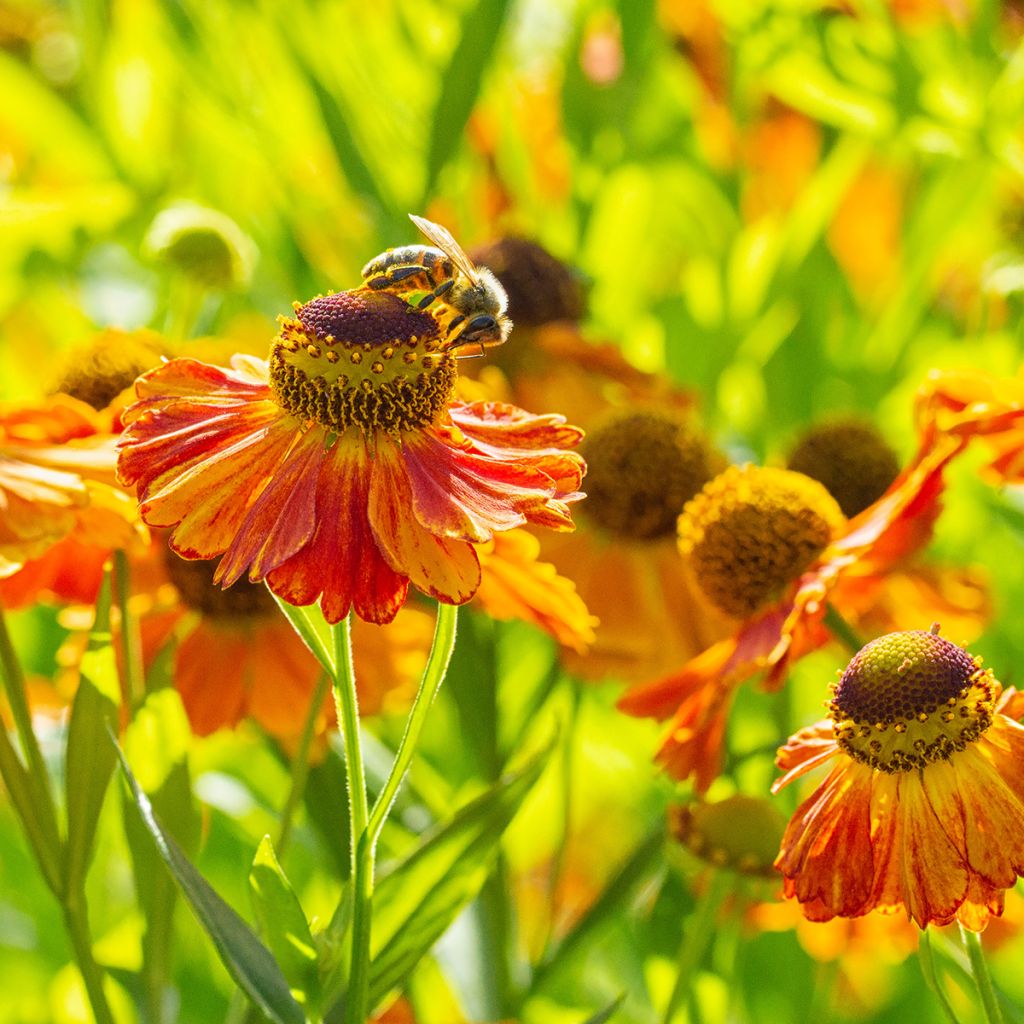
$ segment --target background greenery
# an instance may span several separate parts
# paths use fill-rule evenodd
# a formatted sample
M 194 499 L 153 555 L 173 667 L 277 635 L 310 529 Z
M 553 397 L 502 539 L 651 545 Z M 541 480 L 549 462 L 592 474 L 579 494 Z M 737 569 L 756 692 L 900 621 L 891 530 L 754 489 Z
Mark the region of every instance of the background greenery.
M 171 203 L 188 199 L 228 215 L 256 245 L 251 280 L 202 295 L 194 332 L 268 341 L 291 301 L 356 284 L 362 263 L 386 247 L 414 241 L 408 211 L 445 223 L 466 246 L 509 232 L 533 237 L 589 280 L 588 336 L 617 343 L 634 362 L 700 394 L 707 425 L 734 457 L 777 460 L 801 427 L 837 407 L 869 414 L 904 456 L 911 452 L 911 395 L 930 366 L 975 366 L 1012 375 L 1020 363 L 1024 204 L 1024 21 L 1015 4 L 984 0 L 718 0 L 521 0 L 274 3 L 270 0 L 4 0 L 0 6 L 0 392 L 7 399 L 46 394 L 65 352 L 106 324 L 175 332 L 190 286 L 145 254 L 153 218 Z M 465 615 L 452 674 L 430 720 L 422 756 L 383 854 L 398 854 L 437 812 L 460 805 L 498 776 L 509 754 L 554 745 L 542 778 L 511 827 L 483 893 L 413 976 L 409 994 L 422 1024 L 469 1020 L 580 1021 L 626 994 L 615 1021 L 654 1022 L 672 984 L 676 952 L 700 887 L 698 864 L 657 841 L 674 787 L 649 766 L 657 730 L 615 713 L 616 684 L 580 687 L 557 669 L 553 644 L 528 628 Z M 704 1021 L 939 1020 L 914 962 L 816 962 L 790 929 L 762 934 L 732 918 L 703 955 L 691 1015 Z M 273 830 L 289 781 L 286 761 L 253 729 L 196 742 L 168 711 L 157 748 L 190 779 L 179 806 L 199 867 L 228 902 L 249 918 L 248 872 L 261 836 Z M 0 810 L 0 1021 L 87 1020 L 58 914 L 6 806 Z M 970 463 L 957 467 L 933 551 L 941 559 L 983 567 L 992 583 L 994 616 L 977 649 L 1005 683 L 1019 682 L 1024 649 L 1017 611 L 1024 593 L 1024 505 L 980 484 Z M 143 924 L 119 793 L 107 798 L 90 885 L 98 956 L 122 982 L 119 1012 L 130 1021 Z M 343 839 L 331 832 L 339 759 L 319 765 L 285 865 L 309 916 L 330 917 L 346 869 Z M 194 1023 L 224 1021 L 232 984 L 192 917 L 176 913 L 170 1017 Z M 544 934 L 548 862 L 564 847 L 562 900 L 597 906 L 547 969 L 531 973 L 525 936 Z M 32 673 L 51 678 L 64 626 L 44 607 L 16 617 L 19 646 Z M 842 655 L 828 650 L 798 665 L 786 713 L 793 725 L 811 721 Z M 744 690 L 730 739 L 734 752 L 762 747 L 773 699 Z M 1008 938 L 992 956 L 999 985 L 1024 1002 L 1020 939 Z M 712 793 L 763 791 L 774 771 L 767 751 Z M 383 752 L 396 741 L 400 722 L 374 725 Z M 42 736 L 45 752 L 63 750 L 60 732 Z

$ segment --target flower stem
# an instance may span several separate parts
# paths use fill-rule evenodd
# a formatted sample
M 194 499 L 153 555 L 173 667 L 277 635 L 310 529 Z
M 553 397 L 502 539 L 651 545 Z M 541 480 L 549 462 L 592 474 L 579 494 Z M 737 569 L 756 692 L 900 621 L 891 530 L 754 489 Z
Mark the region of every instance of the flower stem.
M 937 975 L 933 951 L 931 947 L 930 935 L 927 929 L 922 929 L 919 934 L 918 955 L 924 980 L 933 993 L 940 1004 L 950 1024 L 960 1024 L 958 1019 L 950 1004 Z
M 126 553 L 122 550 L 114 551 L 114 567 L 113 580 L 116 599 L 120 615 L 120 627 L 124 668 L 124 678 L 123 682 L 127 706 L 133 710 L 138 707 L 145 695 L 145 672 L 143 662 L 138 620 L 131 612 L 129 604 L 130 592 L 130 571 Z
M 983 952 L 979 934 L 960 925 L 961 936 L 971 964 L 971 972 L 980 996 L 988 1024 L 1003 1024 L 1003 1018 L 991 977 Z
M 714 871 L 708 889 L 703 895 L 685 932 L 678 959 L 677 976 L 662 1019 L 662 1024 L 670 1024 L 689 993 L 691 988 L 691 979 L 707 946 L 720 907 L 733 886 L 733 878 L 727 871 Z
M 352 654 L 350 617 L 346 617 L 333 628 L 336 674 L 332 684 L 338 719 L 344 743 L 349 796 L 352 883 L 353 889 L 352 959 L 346 1003 L 345 1024 L 365 1024 L 368 1015 L 371 917 L 372 911 L 373 869 L 372 844 L 367 844 L 368 802 L 360 730 L 357 692 Z
M 856 654 L 863 648 L 864 642 L 831 603 L 826 603 L 824 618 L 824 623 L 834 637 L 849 649 L 851 653 Z
M 88 914 L 84 894 L 80 893 L 76 895 L 69 894 L 62 902 L 66 928 L 70 938 L 76 961 L 80 971 L 96 1024 L 115 1024 L 114 1018 L 107 1002 L 103 987 L 103 974 L 93 955 L 88 923 Z
M 439 603 L 433 643 L 410 714 L 389 775 L 374 805 L 369 822 L 369 833 L 374 846 L 409 766 L 430 707 L 444 678 L 455 643 L 457 620 L 457 606 Z
M 278 834 L 274 846 L 278 859 L 282 858 L 289 841 L 295 812 L 304 792 L 309 770 L 309 756 L 318 716 L 330 683 L 330 676 L 325 672 L 320 672 L 310 702 L 298 747 L 292 760 L 291 768 L 290 787 L 281 815 Z
M 17 756 L 5 758 L 11 773 L 18 773 L 23 781 L 26 794 L 25 812 L 31 811 L 31 818 L 23 817 L 26 827 L 33 828 L 33 845 L 48 885 L 59 899 L 63 898 L 63 874 L 60 866 L 61 844 L 53 795 L 49 782 L 49 775 L 32 726 L 31 713 L 27 697 L 24 674 L 10 638 L 2 608 L 0 608 L 0 672 L 21 745 L 26 771 Z M 10 789 L 12 780 L 6 780 Z

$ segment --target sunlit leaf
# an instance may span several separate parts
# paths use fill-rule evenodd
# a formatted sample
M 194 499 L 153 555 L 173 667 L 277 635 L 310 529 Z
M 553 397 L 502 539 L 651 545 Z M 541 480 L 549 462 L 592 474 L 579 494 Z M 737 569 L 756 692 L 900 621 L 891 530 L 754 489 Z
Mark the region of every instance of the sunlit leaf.
M 81 889 L 92 853 L 100 811 L 115 764 L 115 751 L 106 738 L 115 727 L 120 698 L 118 673 L 110 629 L 111 587 L 109 573 L 105 578 L 96 606 L 94 623 L 88 639 L 88 647 L 81 660 L 79 684 L 72 707 L 68 730 L 65 779 L 67 808 L 67 839 L 65 847 L 65 883 L 69 892 L 74 893 Z
M 202 926 L 213 943 L 224 966 L 249 998 L 276 1024 L 306 1024 L 306 1015 L 290 993 L 289 985 L 273 956 L 236 912 L 222 900 L 156 819 L 150 802 L 136 781 L 123 755 L 118 751 L 122 769 L 145 825 L 161 856 Z
M 257 850 L 249 876 L 254 906 L 263 933 L 284 975 L 291 985 L 292 993 L 310 1015 L 318 1015 L 320 1003 L 320 987 L 316 946 L 303 910 L 289 882 L 277 860 L 270 837 L 266 835 Z

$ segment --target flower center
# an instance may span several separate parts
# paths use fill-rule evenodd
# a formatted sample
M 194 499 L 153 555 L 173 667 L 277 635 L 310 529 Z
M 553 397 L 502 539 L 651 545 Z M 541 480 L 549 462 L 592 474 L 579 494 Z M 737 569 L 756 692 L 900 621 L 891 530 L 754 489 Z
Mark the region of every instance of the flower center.
M 712 804 L 700 801 L 669 808 L 669 828 L 673 837 L 700 858 L 717 867 L 725 867 L 744 874 L 757 875 L 775 879 L 777 875 L 773 866 L 785 828 L 785 820 L 774 805 L 763 799 L 737 794 Z
M 933 632 L 907 631 L 889 634 L 867 644 L 851 661 L 835 688 L 829 707 L 837 743 L 853 758 L 885 772 L 909 771 L 937 760 L 944 760 L 974 741 L 989 726 L 1001 688 L 989 671 L 980 668 L 980 660 Z
M 274 613 L 275 603 L 265 585 L 251 583 L 243 578 L 226 590 L 212 583 L 216 565 L 216 560 L 190 560 L 182 558 L 165 545 L 164 560 L 168 575 L 185 605 L 201 614 L 220 619 L 254 618 Z
M 868 507 L 884 494 L 899 472 L 899 462 L 895 453 L 871 424 L 856 420 L 843 420 L 817 426 L 804 435 L 793 450 L 788 462 L 789 468 L 821 482 L 836 500 L 846 517 L 852 517 Z
M 281 407 L 302 420 L 314 420 L 329 431 L 340 434 L 353 425 L 365 433 L 415 430 L 434 422 L 447 407 L 453 395 L 456 373 L 454 356 L 442 351 L 436 322 L 429 314 L 415 310 L 399 297 L 390 293 L 359 290 L 320 297 L 296 308 L 296 319 L 281 319 L 281 329 L 270 351 L 271 384 Z
M 650 540 L 671 536 L 682 506 L 720 469 L 723 461 L 700 433 L 680 419 L 664 413 L 646 411 L 617 415 L 588 434 L 579 449 L 588 465 L 585 512 L 598 525 L 617 535 L 634 540 Z
M 159 336 L 148 331 L 130 332 L 107 328 L 86 344 L 69 353 L 63 371 L 54 388 L 56 392 L 68 395 L 86 403 L 98 411 L 103 410 L 141 374 L 160 363 L 162 348 Z
M 718 608 L 735 617 L 746 618 L 770 603 L 816 559 L 845 520 L 837 504 L 821 484 L 797 473 L 779 469 L 746 466 L 731 467 L 708 483 L 686 506 L 678 522 L 680 551 L 689 558 L 701 589 Z
M 507 236 L 491 243 L 477 247 L 468 254 L 474 263 L 488 267 L 495 275 L 508 295 L 508 313 L 516 327 L 533 327 L 559 320 L 579 321 L 584 311 L 584 296 L 580 276 L 536 243 L 522 238 Z

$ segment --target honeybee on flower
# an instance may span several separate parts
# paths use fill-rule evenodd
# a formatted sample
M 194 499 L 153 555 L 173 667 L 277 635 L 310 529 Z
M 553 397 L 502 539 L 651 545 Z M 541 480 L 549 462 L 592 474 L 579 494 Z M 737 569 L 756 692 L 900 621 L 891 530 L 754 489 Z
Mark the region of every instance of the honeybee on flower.
M 446 604 L 462 604 L 474 595 L 482 582 L 477 548 L 499 533 L 530 523 L 558 530 L 573 530 L 569 504 L 579 499 L 584 462 L 574 449 L 583 433 L 557 415 L 533 415 L 504 402 L 459 402 L 455 392 L 459 348 L 500 344 L 510 331 L 501 285 L 473 265 L 444 228 L 414 218 L 443 248 L 416 246 L 389 250 L 367 264 L 363 285 L 295 305 L 295 317 L 283 319 L 267 361 L 236 355 L 229 370 L 188 359 L 175 359 L 138 379 L 138 402 L 125 412 L 119 469 L 122 482 L 138 487 L 142 517 L 152 526 L 172 527 L 171 547 L 186 559 L 221 557 L 214 581 L 226 587 L 247 574 L 293 605 L 320 601 L 327 620 L 337 622 L 353 608 L 361 618 L 380 623 L 391 621 L 406 599 L 409 582 Z

